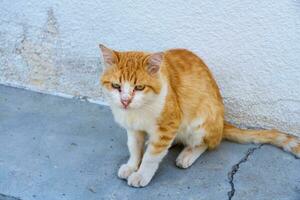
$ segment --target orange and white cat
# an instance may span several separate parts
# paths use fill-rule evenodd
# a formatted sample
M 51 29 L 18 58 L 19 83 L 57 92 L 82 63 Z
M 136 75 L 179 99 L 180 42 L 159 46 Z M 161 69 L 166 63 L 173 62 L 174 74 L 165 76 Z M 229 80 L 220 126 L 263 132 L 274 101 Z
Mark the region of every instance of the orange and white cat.
M 176 159 L 176 165 L 181 168 L 187 168 L 192 165 L 201 154 L 207 150 L 216 148 L 220 143 L 222 139 L 226 139 L 242 143 L 252 142 L 257 143 L 268 143 L 282 148 L 300 158 L 300 139 L 295 136 L 290 135 L 274 130 L 242 130 L 224 122 L 224 107 L 220 91 L 210 71 L 203 61 L 196 54 L 184 49 L 172 49 L 164 52 L 150 53 L 134 51 L 122 52 L 112 50 L 104 46 L 100 45 L 105 64 L 105 68 L 101 77 L 101 81 L 106 97 L 116 121 L 127 130 L 128 142 L 127 140 L 130 156 L 128 162 L 120 167 L 117 175 L 123 179 L 127 179 L 128 185 L 135 187 L 144 187 L 149 183 L 157 170 L 161 161 L 167 153 L 173 142 L 182 143 L 185 147 Z M 147 147 L 144 153 L 145 137 L 148 137 Z

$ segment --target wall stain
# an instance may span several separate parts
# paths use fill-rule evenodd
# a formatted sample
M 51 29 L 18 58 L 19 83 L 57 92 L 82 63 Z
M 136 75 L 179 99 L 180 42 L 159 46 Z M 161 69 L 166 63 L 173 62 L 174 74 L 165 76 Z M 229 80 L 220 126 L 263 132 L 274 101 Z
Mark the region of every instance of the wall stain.
M 15 78 L 16 82 L 27 88 L 31 88 L 35 90 L 53 93 L 63 93 L 77 97 L 80 96 L 87 96 L 96 101 L 103 101 L 103 93 L 99 84 L 99 77 L 101 69 L 101 64 L 98 57 L 83 57 L 65 54 L 65 48 L 69 48 L 69 46 L 63 46 L 59 26 L 59 22 L 53 9 L 49 8 L 46 14 L 47 17 L 44 24 L 39 28 L 33 28 L 25 23 L 21 25 L 22 30 L 20 39 L 14 50 L 15 54 L 20 56 L 22 63 L 20 71 L 16 71 L 16 67 L 5 67 L 17 75 L 24 74 Z M 5 75 L 10 80 L 11 78 L 11 74 Z M 32 36 L 36 33 L 35 37 Z
M 34 40 L 27 38 L 27 29 L 24 24 L 23 31 L 23 38 L 20 43 L 16 50 L 17 53 L 21 55 L 23 59 L 26 63 L 29 68 L 28 71 L 29 71 L 27 81 L 26 79 L 26 84 L 37 86 L 42 89 L 45 89 L 54 86 L 54 90 L 58 84 L 59 70 L 57 59 L 59 59 L 57 52 L 57 46 L 59 37 L 59 33 L 58 22 L 51 7 L 47 12 L 47 20 L 41 32 L 39 37 Z

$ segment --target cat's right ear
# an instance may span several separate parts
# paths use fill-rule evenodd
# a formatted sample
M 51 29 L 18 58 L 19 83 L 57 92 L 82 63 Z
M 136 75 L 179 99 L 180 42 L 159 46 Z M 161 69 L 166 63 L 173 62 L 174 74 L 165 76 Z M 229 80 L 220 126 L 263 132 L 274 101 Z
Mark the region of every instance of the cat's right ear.
M 105 63 L 105 67 L 108 67 L 114 64 L 116 64 L 117 60 L 117 57 L 114 51 L 108 48 L 102 44 L 99 44 L 100 49 L 102 53 L 103 59 Z
M 160 65 L 161 65 L 163 61 L 164 53 L 162 52 L 159 52 L 151 54 L 149 58 L 148 63 L 147 69 L 149 74 L 152 75 L 158 74 L 157 73 L 160 69 Z

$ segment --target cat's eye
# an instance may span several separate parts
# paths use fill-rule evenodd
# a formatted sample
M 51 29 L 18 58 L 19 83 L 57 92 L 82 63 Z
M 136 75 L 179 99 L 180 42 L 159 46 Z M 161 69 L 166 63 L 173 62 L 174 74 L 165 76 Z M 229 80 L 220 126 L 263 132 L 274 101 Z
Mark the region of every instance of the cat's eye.
M 145 86 L 143 85 L 136 85 L 134 89 L 140 91 L 141 91 L 145 89 Z
M 121 86 L 120 85 L 116 83 L 112 83 L 111 86 L 115 89 L 116 89 L 120 90 Z

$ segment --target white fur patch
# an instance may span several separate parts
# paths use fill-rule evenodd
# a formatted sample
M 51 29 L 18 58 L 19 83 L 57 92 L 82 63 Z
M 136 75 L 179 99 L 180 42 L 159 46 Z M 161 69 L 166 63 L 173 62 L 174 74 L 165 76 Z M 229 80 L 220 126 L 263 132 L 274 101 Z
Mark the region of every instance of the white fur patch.
M 175 140 L 175 142 L 184 143 L 182 144 L 187 145 L 191 147 L 198 146 L 196 145 L 202 144 L 203 140 L 203 138 L 205 135 L 205 131 L 201 126 L 203 123 L 204 122 L 202 118 L 198 118 L 189 123 L 182 123 L 179 129 L 179 131 Z
M 282 143 L 288 138 L 284 135 L 280 135 L 280 136 L 276 138 L 277 143 L 281 144 Z
M 292 140 L 292 141 L 288 143 L 288 144 L 283 147 L 285 151 L 292 151 L 292 148 L 297 147 L 299 144 L 300 146 L 299 141 L 295 140 Z
M 125 82 L 122 87 L 122 90 L 120 95 L 121 99 L 122 99 L 126 100 L 131 99 L 133 88 L 133 86 L 132 88 L 129 82 Z

